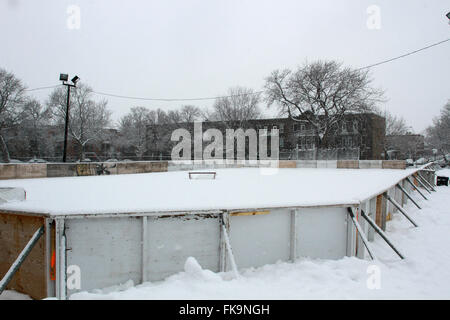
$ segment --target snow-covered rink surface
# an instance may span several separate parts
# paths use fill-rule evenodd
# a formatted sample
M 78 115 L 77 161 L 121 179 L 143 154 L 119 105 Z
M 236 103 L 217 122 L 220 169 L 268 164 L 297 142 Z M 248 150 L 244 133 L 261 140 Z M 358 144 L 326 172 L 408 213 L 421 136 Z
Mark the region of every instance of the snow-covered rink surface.
M 408 212 L 419 224 L 419 228 L 415 228 L 399 213 L 394 214 L 393 219 L 387 223 L 387 233 L 391 239 L 406 256 L 406 260 L 400 260 L 387 244 L 376 234 L 372 245 L 380 261 L 362 260 L 354 257 L 337 260 L 321 260 L 299 259 L 294 263 L 280 262 L 276 264 L 241 270 L 239 279 L 233 279 L 231 273 L 216 273 L 202 269 L 194 259 L 187 259 L 185 267 L 185 271 L 169 277 L 162 282 L 149 282 L 135 286 L 131 283 L 126 283 L 121 287 L 110 288 L 93 293 L 82 292 L 72 295 L 70 299 L 450 299 L 450 187 L 440 186 L 429 197 L 428 201 L 416 197 L 423 209 L 419 210 L 410 203 L 407 207 Z M 374 265 L 378 266 L 380 273 L 379 289 L 374 281 Z M 450 176 L 450 169 L 439 171 L 439 175 Z
M 382 192 L 413 172 L 413 169 L 400 170 L 390 169 L 304 169 L 243 168 L 239 169 L 218 169 L 216 180 L 189 180 L 188 171 L 156 173 L 101 176 L 6 180 L 0 181 L 0 187 L 20 187 L 26 189 L 26 201 L 13 201 L 0 205 L 0 209 L 55 215 L 90 214 L 101 214 L 204 210 L 243 209 L 330 205 L 348 205 L 357 204 Z

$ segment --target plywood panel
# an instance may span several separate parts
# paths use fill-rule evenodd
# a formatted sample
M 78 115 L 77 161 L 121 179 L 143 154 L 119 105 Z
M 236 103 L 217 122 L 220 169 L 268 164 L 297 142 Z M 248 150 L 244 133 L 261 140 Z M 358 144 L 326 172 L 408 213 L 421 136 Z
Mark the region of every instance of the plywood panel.
M 220 220 L 218 215 L 204 214 L 206 215 L 188 215 L 176 216 L 148 217 L 147 230 L 148 237 L 147 242 L 147 266 L 146 275 L 148 280 L 161 280 L 168 276 L 184 270 L 184 265 L 188 257 L 194 257 L 204 269 L 208 269 L 215 272 L 219 271 L 220 226 Z
M 337 168 L 341 168 L 358 169 L 359 167 L 359 161 L 357 160 L 338 160 L 337 163 Z
M 287 261 L 290 259 L 290 231 L 291 217 L 289 209 L 279 209 L 275 210 L 271 210 L 269 214 L 240 216 L 230 216 L 230 238 L 236 262 L 239 268 L 256 267 L 277 262 L 278 260 Z
M 98 288 L 103 288 L 124 283 L 129 280 L 133 280 L 135 284 L 140 283 L 141 279 L 141 250 L 142 224 L 140 218 L 130 217 L 124 218 L 101 218 L 79 219 L 69 219 L 65 220 L 65 230 L 67 245 L 67 266 L 76 265 L 80 268 L 81 274 L 81 288 L 78 290 L 68 288 L 68 295 L 78 291 L 87 291 Z
M 36 231 L 43 225 L 45 221 L 43 217 L 24 216 L 12 214 L 0 213 L 0 278 L 2 278 Z M 38 241 L 28 256 L 12 279 L 7 288 L 30 295 L 32 298 L 39 299 L 45 298 L 47 294 L 45 271 L 45 233 Z
M 297 246 L 297 257 L 305 257 L 327 259 L 339 259 L 347 255 L 347 208 L 341 208 L 333 207 L 331 208 L 303 208 L 298 210 L 297 221 L 297 235 L 298 239 Z
M 296 168 L 297 166 L 296 167 L 296 162 L 294 161 L 286 161 L 282 160 L 280 161 L 279 162 L 279 168 Z

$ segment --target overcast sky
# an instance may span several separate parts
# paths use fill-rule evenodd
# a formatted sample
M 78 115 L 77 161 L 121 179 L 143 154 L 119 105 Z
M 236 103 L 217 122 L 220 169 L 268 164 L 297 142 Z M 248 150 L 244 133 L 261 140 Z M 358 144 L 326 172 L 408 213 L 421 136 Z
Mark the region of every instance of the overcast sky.
M 450 26 L 445 15 L 450 9 L 450 2 L 446 0 L 421 1 L 413 0 L 394 1 L 334 0 L 286 1 L 246 0 L 162 0 L 158 1 L 92 0 L 81 1 L 45 0 L 0 0 L 0 66 L 16 74 L 29 88 L 33 88 L 58 84 L 59 73 L 76 74 L 96 91 L 131 96 L 161 98 L 186 98 L 209 97 L 225 94 L 229 87 L 239 85 L 260 90 L 271 71 L 280 68 L 295 68 L 304 62 L 319 59 L 335 59 L 353 67 L 363 67 L 450 38 Z M 420 132 L 428 126 L 450 97 L 450 41 L 441 45 L 372 69 L 375 86 L 385 89 L 389 101 L 381 108 L 403 116 L 416 132 Z M 188 103 L 139 101 L 108 97 L 115 121 L 133 106 L 173 109 Z M 44 102 L 51 90 L 33 91 L 34 96 Z M 213 101 L 188 102 L 200 106 L 210 106 Z M 367 9 L 374 4 L 379 10 L 379 21 L 375 11 Z M 80 10 L 79 29 L 76 8 Z

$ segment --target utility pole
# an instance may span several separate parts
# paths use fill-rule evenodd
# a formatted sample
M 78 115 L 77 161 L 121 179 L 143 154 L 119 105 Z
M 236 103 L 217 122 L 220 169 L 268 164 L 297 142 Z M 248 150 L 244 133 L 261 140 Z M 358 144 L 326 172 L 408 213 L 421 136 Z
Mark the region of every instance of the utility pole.
M 72 87 L 76 87 L 76 83 L 81 79 L 77 76 L 76 76 L 71 80 L 72 84 L 68 83 L 68 74 L 60 74 L 60 79 L 63 83 L 63 85 L 67 86 L 67 101 L 66 106 L 65 127 L 64 139 L 63 156 L 63 162 L 66 162 L 67 148 L 67 138 L 68 132 L 69 118 L 70 98 L 70 88 Z

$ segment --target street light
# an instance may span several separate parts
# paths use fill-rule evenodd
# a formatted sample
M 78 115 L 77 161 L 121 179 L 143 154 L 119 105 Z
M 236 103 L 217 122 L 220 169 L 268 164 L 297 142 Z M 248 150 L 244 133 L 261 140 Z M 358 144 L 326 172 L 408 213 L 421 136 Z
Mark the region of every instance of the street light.
M 59 80 L 63 82 L 63 85 L 67 86 L 68 91 L 67 92 L 67 101 L 66 108 L 65 127 L 64 142 L 63 155 L 63 162 L 66 162 L 67 144 L 68 125 L 69 123 L 69 115 L 70 95 L 70 88 L 72 87 L 76 87 L 76 83 L 81 79 L 77 76 L 76 76 L 71 80 L 72 84 L 71 84 L 67 82 L 69 77 L 68 74 L 60 74 Z

